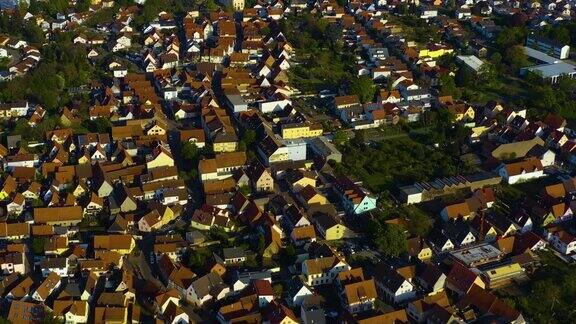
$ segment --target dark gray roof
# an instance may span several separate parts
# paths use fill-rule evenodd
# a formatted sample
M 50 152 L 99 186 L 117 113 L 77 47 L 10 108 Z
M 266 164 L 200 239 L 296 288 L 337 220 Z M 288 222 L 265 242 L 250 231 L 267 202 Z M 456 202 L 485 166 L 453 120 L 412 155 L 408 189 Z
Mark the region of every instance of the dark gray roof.
M 224 248 L 223 251 L 223 256 L 224 260 L 228 259 L 245 258 L 246 256 L 246 254 L 244 250 L 240 248 L 234 247 L 230 248 Z
M 45 269 L 52 268 L 62 268 L 67 266 L 66 259 L 67 258 L 61 257 L 58 257 L 54 258 L 47 258 L 42 260 L 41 263 L 41 268 Z

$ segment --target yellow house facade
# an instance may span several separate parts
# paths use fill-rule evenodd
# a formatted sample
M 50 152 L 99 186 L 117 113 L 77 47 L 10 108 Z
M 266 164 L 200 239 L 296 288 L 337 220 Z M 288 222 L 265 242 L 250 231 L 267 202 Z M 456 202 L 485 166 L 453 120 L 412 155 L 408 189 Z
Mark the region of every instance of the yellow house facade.
M 173 158 L 164 152 L 160 152 L 155 158 L 146 163 L 148 169 L 150 169 L 160 167 L 174 166 L 174 162 Z
M 82 155 L 78 160 L 78 164 L 86 164 L 91 162 L 90 159 L 91 158 L 87 155 Z
M 354 235 L 352 231 L 345 226 L 341 224 L 337 224 L 327 229 L 325 233 L 325 239 L 328 240 L 339 240 L 345 238 L 353 237 Z
M 303 188 L 307 186 L 316 187 L 316 179 L 309 178 L 305 176 L 298 180 L 292 183 L 292 186 L 295 188 Z
M 306 203 L 309 205 L 317 204 L 322 205 L 324 205 L 328 203 L 328 202 L 327 198 L 322 195 L 317 193 L 309 199 L 308 199 Z
M 496 286 L 500 283 L 508 282 L 517 276 L 523 274 L 524 270 L 518 263 L 511 263 L 513 264 L 506 265 L 499 267 L 487 270 L 484 274 L 488 280 L 490 286 L 492 287 Z
M 471 136 L 471 140 L 477 140 L 482 136 L 487 133 L 490 128 L 486 126 L 479 126 L 475 127 L 472 127 L 471 130 L 472 134 L 469 136 Z
M 163 136 L 161 135 L 166 135 L 166 130 L 160 126 L 158 125 L 154 125 L 147 131 L 147 135 L 154 135 L 159 136 L 157 135 Z
M 229 152 L 233 152 L 237 150 L 237 142 L 222 142 L 218 143 L 214 143 L 213 148 L 215 153 Z
M 428 247 L 427 246 L 423 248 L 422 249 L 418 254 L 417 256 L 419 260 L 424 261 L 430 260 L 432 257 L 432 250 Z
M 175 219 L 175 215 L 171 208 L 166 208 L 162 216 L 161 214 L 161 223 L 163 227 Z
M 281 134 L 283 139 L 296 139 L 303 138 L 316 137 L 322 135 L 323 131 L 322 127 L 316 127 L 309 125 L 285 125 L 282 127 Z
M 468 108 L 464 110 L 459 111 L 457 110 L 453 110 L 449 109 L 451 113 L 453 113 L 455 121 L 459 122 L 461 121 L 470 120 L 474 120 L 475 116 L 475 112 L 473 108 L 469 105 Z
M 9 192 L 8 194 L 5 190 L 1 190 L 3 191 L 0 191 L 0 200 L 6 200 L 9 196 Z
M 428 48 L 422 49 L 419 51 L 418 57 L 421 58 L 425 57 L 436 58 L 452 53 L 454 50 L 450 48 L 446 48 L 440 47 L 439 48 L 435 48 L 431 49 Z

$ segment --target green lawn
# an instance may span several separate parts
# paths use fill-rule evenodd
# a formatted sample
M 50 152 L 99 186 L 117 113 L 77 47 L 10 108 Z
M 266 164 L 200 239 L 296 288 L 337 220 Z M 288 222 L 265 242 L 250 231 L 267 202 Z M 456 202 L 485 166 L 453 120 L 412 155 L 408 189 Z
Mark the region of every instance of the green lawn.
M 342 146 L 343 159 L 342 163 L 336 166 L 336 171 L 340 174 L 353 176 L 362 181 L 366 187 L 376 193 L 391 190 L 401 185 L 411 184 L 417 181 L 425 181 L 439 177 L 455 175 L 466 171 L 464 165 L 459 159 L 440 148 L 433 148 L 415 141 L 407 137 L 400 137 L 392 140 L 380 142 L 369 146 L 358 146 L 354 143 L 348 143 Z

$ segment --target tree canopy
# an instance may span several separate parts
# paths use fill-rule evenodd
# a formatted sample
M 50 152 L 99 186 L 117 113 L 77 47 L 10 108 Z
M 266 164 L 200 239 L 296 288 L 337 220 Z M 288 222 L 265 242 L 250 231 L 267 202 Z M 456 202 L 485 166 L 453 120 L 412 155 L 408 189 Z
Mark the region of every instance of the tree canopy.
M 368 222 L 368 233 L 380 252 L 387 257 L 396 257 L 407 251 L 407 241 L 404 233 L 404 229 L 399 225 L 387 223 L 381 220 L 372 220 Z
M 351 82 L 350 89 L 350 93 L 358 96 L 361 103 L 367 103 L 372 101 L 378 89 L 375 85 L 372 78 L 365 76 L 360 77 L 355 79 Z

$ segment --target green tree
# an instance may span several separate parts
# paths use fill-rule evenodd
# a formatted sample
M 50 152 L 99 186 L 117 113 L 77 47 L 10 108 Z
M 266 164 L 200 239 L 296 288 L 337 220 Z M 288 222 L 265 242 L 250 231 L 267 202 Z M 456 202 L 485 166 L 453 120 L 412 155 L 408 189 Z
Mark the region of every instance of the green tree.
M 181 148 L 182 158 L 188 161 L 189 162 L 197 161 L 199 157 L 199 150 L 197 146 L 195 144 L 188 141 L 183 141 L 182 144 Z
M 361 103 L 371 102 L 374 98 L 377 88 L 374 83 L 372 78 L 365 76 L 360 77 L 353 80 L 350 86 L 350 94 L 357 95 Z
M 39 45 L 43 44 L 46 40 L 45 35 L 41 28 L 36 24 L 31 21 L 29 21 L 23 25 L 22 35 L 24 39 L 28 42 L 32 44 Z
M 453 77 L 447 73 L 444 73 L 440 75 L 439 79 L 441 91 L 441 95 L 446 96 L 451 96 L 456 99 L 461 97 L 461 92 L 456 85 L 454 77 Z
M 470 87 L 474 85 L 475 83 L 476 78 L 468 68 L 463 68 L 459 69 L 456 75 L 456 80 L 455 78 L 456 84 L 460 87 Z
M 258 241 L 257 252 L 261 255 L 263 254 L 266 247 L 265 244 L 265 238 L 263 234 L 259 233 L 258 236 Z
M 526 29 L 519 27 L 507 27 L 497 34 L 495 42 L 496 44 L 501 51 L 505 51 L 510 48 L 518 45 L 522 45 L 526 38 Z
M 209 249 L 205 248 L 198 248 L 196 249 L 190 249 L 185 258 L 185 263 L 188 267 L 194 271 L 197 271 L 197 269 L 203 269 L 206 265 L 212 253 Z
M 32 241 L 32 252 L 35 254 L 43 254 L 46 241 L 46 239 L 41 237 L 34 237 Z
M 354 134 L 353 140 L 352 140 L 355 145 L 359 147 L 363 147 L 365 145 L 366 141 L 366 131 L 363 129 L 362 129 L 355 131 Z
M 93 120 L 89 119 L 87 119 L 82 121 L 82 126 L 86 128 L 88 131 L 98 133 L 109 133 L 111 129 L 112 125 L 110 120 L 106 118 L 97 118 Z
M 368 224 L 368 233 L 382 254 L 388 257 L 396 257 L 407 251 L 407 241 L 404 233 L 404 229 L 399 225 L 387 223 L 381 220 L 371 220 Z
M 407 206 L 403 209 L 410 225 L 408 229 L 412 236 L 417 236 L 423 238 L 427 237 L 432 227 L 433 221 L 430 217 L 421 210 L 414 206 Z
M 274 284 L 272 287 L 274 292 L 274 296 L 279 299 L 281 299 L 283 295 L 284 289 L 282 285 L 283 284 L 277 283 L 279 284 Z
M 91 3 L 91 1 L 89 0 L 77 0 L 75 7 L 75 11 L 78 12 L 86 12 L 89 10 Z
M 528 58 L 524 51 L 523 47 L 518 45 L 519 46 L 513 46 L 509 48 L 505 51 L 504 60 L 506 62 L 510 65 L 514 72 L 518 72 L 522 67 L 529 65 Z
M 247 129 L 243 133 L 239 142 L 239 149 L 243 151 L 244 151 L 252 147 L 256 139 L 256 133 L 255 131 L 251 129 Z
M 348 141 L 348 136 L 346 132 L 341 130 L 338 130 L 334 132 L 333 137 L 333 143 L 337 145 L 340 145 Z
M 330 23 L 326 28 L 324 32 L 324 35 L 329 44 L 332 48 L 335 48 L 342 38 L 342 28 L 340 24 L 334 23 Z

